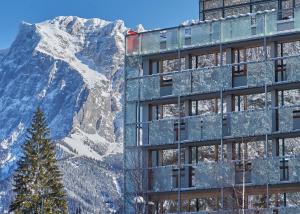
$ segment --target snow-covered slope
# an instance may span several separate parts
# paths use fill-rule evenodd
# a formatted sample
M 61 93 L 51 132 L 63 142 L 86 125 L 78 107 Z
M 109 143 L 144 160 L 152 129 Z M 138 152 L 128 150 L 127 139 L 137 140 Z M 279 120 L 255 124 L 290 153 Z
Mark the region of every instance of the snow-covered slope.
M 86 19 L 70 16 L 68 17 L 57 17 L 51 20 L 36 24 L 22 23 L 17 37 L 9 50 L 0 51 L 0 194 L 0 213 L 4 212 L 12 196 L 9 183 L 17 160 L 20 155 L 20 146 L 24 141 L 24 135 L 36 107 L 40 106 L 45 112 L 51 132 L 51 137 L 55 140 L 66 187 L 72 209 L 80 206 L 87 213 L 108 213 L 117 211 L 120 207 L 121 193 L 120 187 L 122 163 L 122 115 L 121 110 L 123 79 L 124 35 L 126 28 L 121 20 L 110 22 L 99 19 Z

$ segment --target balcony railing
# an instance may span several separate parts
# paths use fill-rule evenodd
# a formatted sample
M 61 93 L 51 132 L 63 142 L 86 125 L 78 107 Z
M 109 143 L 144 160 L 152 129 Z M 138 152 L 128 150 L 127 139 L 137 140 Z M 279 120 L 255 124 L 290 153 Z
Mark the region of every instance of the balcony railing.
M 248 214 L 287 214 L 299 214 L 300 212 L 300 207 L 279 207 L 275 208 L 268 208 L 248 209 L 243 210 L 241 209 L 228 210 L 216 211 L 208 211 L 190 212 L 181 212 L 184 214 L 237 214 L 241 213 Z M 167 213 L 170 214 L 176 214 L 174 213 Z
M 300 131 L 300 106 L 287 106 L 272 109 L 260 109 L 235 112 L 229 112 L 224 114 L 222 119 L 222 113 L 209 113 L 202 115 L 191 116 L 185 117 L 181 117 L 180 128 L 180 133 L 178 126 L 179 119 L 177 118 L 165 119 L 139 123 L 127 123 L 125 127 L 125 142 L 126 146 L 146 145 L 154 146 L 161 145 L 176 144 L 180 141 L 185 143 L 190 142 L 198 142 L 212 140 L 219 140 L 222 138 L 251 137 L 269 135 L 273 133 L 289 133 L 297 131 Z
M 222 90 L 226 90 L 244 87 L 260 87 L 266 85 L 264 84 L 270 85 L 279 83 L 283 83 L 300 81 L 300 56 L 292 56 L 288 57 L 271 59 L 265 62 L 251 62 L 215 67 L 203 68 L 165 73 L 143 76 L 133 76 L 136 74 L 141 74 L 139 66 L 134 70 L 133 65 L 130 65 L 127 74 L 127 76 L 132 78 L 127 79 L 126 89 L 127 101 L 143 101 L 155 99 L 159 99 L 169 97 L 182 96 L 196 94 L 201 94 L 215 92 Z M 233 67 L 246 64 L 247 70 L 246 75 L 235 77 L 233 74 Z M 284 69 L 278 70 L 278 61 L 284 61 Z M 166 78 L 169 80 L 169 84 L 163 85 L 161 81 Z
M 201 162 L 197 164 L 189 165 L 181 165 L 181 188 L 186 190 L 193 189 L 210 189 L 224 187 L 233 187 L 242 185 L 240 177 L 242 172 L 236 168 L 236 164 L 243 164 L 243 161 L 226 161 L 222 162 Z M 256 185 L 267 185 L 289 183 L 296 183 L 300 182 L 300 156 L 293 156 L 289 157 L 275 157 L 271 158 L 246 160 L 247 168 L 245 171 L 245 183 L 247 186 Z M 150 168 L 147 172 L 151 174 L 149 182 L 150 182 L 149 191 L 156 192 L 174 191 L 178 190 L 178 166 L 161 166 Z M 284 161 L 285 168 L 282 167 Z
M 126 49 L 126 55 L 138 55 L 151 54 L 168 51 L 173 51 L 179 49 L 191 48 L 212 45 L 216 44 L 250 39 L 265 36 L 270 36 L 286 32 L 299 31 L 300 29 L 300 8 L 294 8 L 294 18 L 283 20 L 279 19 L 278 12 L 276 11 L 270 11 L 259 13 L 243 15 L 236 17 L 229 17 L 224 19 L 202 22 L 187 26 L 180 26 L 176 28 L 171 28 L 163 30 L 156 30 L 127 36 Z

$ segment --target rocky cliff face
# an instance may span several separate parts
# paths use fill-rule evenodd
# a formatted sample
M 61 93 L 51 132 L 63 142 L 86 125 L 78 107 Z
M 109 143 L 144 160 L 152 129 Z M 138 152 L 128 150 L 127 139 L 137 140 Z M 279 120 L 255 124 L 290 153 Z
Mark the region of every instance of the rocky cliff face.
M 83 19 L 76 17 L 58 17 L 54 19 L 36 24 L 22 23 L 17 37 L 10 49 L 0 52 L 0 205 L 0 213 L 4 213 L 12 197 L 10 181 L 16 161 L 21 154 L 20 147 L 24 141 L 26 129 L 30 124 L 31 118 L 36 107 L 40 106 L 45 112 L 51 132 L 51 136 L 57 145 L 58 156 L 61 168 L 64 175 L 64 182 L 69 198 L 71 211 L 80 206 L 85 213 L 114 213 L 120 209 L 121 202 L 122 138 L 122 113 L 121 109 L 123 80 L 124 35 L 126 28 L 121 20 L 110 22 L 98 19 Z

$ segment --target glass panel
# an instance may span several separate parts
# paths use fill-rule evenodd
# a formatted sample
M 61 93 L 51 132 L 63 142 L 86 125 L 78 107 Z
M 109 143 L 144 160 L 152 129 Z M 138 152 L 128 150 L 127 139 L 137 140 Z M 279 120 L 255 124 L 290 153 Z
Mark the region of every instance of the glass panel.
M 280 181 L 280 167 L 279 163 L 280 163 L 279 159 L 265 159 L 267 160 L 260 159 L 256 159 L 252 161 L 253 168 L 252 169 L 252 175 L 251 180 L 253 184 L 257 185 L 261 185 L 275 183 L 279 183 Z
M 300 66 L 300 58 L 298 57 L 290 57 L 292 58 L 287 58 L 286 61 L 287 65 L 286 69 L 287 67 L 287 80 L 290 81 L 296 81 L 300 80 L 300 74 L 299 70 Z
M 221 137 L 222 121 L 221 114 L 209 114 L 211 115 L 206 115 L 202 116 L 192 117 L 188 119 L 188 139 L 194 141 L 199 140 L 220 139 Z
M 255 17 L 255 26 L 256 32 L 254 33 L 258 36 L 263 36 L 265 32 L 265 15 L 263 14 L 257 14 Z
M 131 79 L 126 81 L 126 95 L 127 101 L 137 101 L 139 98 L 139 79 Z
M 125 201 L 124 202 L 125 210 L 129 213 L 135 213 L 136 211 L 136 201 L 135 203 L 136 194 L 132 195 L 126 194 L 125 198 L 124 196 Z
M 195 170 L 195 186 L 198 188 L 204 189 L 211 188 L 216 188 L 221 186 L 224 185 L 224 187 L 233 185 L 234 172 L 234 168 L 232 163 L 227 162 L 223 162 L 222 164 L 214 162 L 201 162 L 196 165 Z
M 210 25 L 209 23 L 205 23 L 205 24 L 196 25 L 191 27 L 191 45 L 196 46 L 209 44 L 210 42 Z
M 280 108 L 279 111 L 279 131 L 282 132 L 289 132 L 293 130 L 293 109 L 291 108 Z
M 211 23 L 212 35 L 212 43 L 219 43 L 221 39 L 221 21 L 215 21 Z
M 124 167 L 127 169 L 137 169 L 141 167 L 140 158 L 140 154 L 139 154 L 137 149 L 136 148 L 134 149 L 125 149 L 124 152 Z
M 141 80 L 141 100 L 147 100 L 160 97 L 160 76 L 156 75 L 154 76 L 147 76 L 142 79 Z
M 282 208 L 279 208 L 279 213 L 282 214 L 299 214 L 300 212 L 300 208 L 294 207 L 286 207 Z
M 158 31 L 154 32 L 150 32 L 144 33 L 140 35 L 141 37 L 141 49 L 142 54 L 146 54 L 150 53 L 159 52 L 160 50 L 160 32 Z
M 193 78 L 192 87 L 192 91 L 195 92 L 204 92 L 217 91 L 221 89 L 223 87 L 224 89 L 231 88 L 232 83 L 231 82 L 231 75 L 230 66 L 219 68 L 221 67 L 214 67 L 206 69 L 202 69 L 196 70 L 192 72 L 192 80 Z
M 228 19 L 226 20 L 225 20 L 221 22 L 222 26 L 222 41 L 224 42 L 231 41 L 232 37 L 232 19 Z
M 167 166 L 165 167 L 160 167 L 152 169 L 151 170 L 153 173 L 153 191 L 157 192 L 164 191 L 171 191 L 172 189 L 172 167 Z
M 168 144 L 172 144 L 174 141 L 174 121 L 172 120 L 162 120 L 158 121 L 154 121 L 149 124 L 149 144 L 152 145 Z
M 296 157 L 290 159 L 289 162 L 289 175 L 290 181 L 297 182 L 299 182 L 300 180 L 300 156 L 296 156 Z
M 266 110 L 268 111 L 263 110 L 261 111 L 257 110 L 255 111 L 233 112 L 231 114 L 231 135 L 234 136 L 251 136 L 263 134 L 271 133 L 272 129 L 272 111 L 270 110 Z
M 125 130 L 125 146 L 136 146 L 136 140 L 137 136 L 136 131 L 136 125 L 126 125 Z
M 136 35 L 132 35 L 127 37 L 126 52 L 128 54 L 138 54 L 139 52 L 139 36 L 137 33 Z
M 127 103 L 126 106 L 126 116 L 125 120 L 127 124 L 132 123 L 136 123 L 137 119 L 136 121 L 137 116 L 136 113 L 137 115 L 136 103 Z
M 132 78 L 139 77 L 142 73 L 142 66 L 141 68 L 142 62 L 142 58 L 139 56 L 128 56 L 124 59 L 126 60 L 125 66 L 126 64 L 126 78 Z
M 127 193 L 137 193 L 141 191 L 141 185 L 142 183 L 140 179 L 142 178 L 142 173 L 138 170 L 126 170 L 125 175 L 125 188 Z
M 255 86 L 262 86 L 266 83 L 268 84 L 272 84 L 273 81 L 274 83 L 274 77 L 273 73 L 274 69 L 274 63 L 269 61 L 266 64 L 265 62 L 251 63 L 247 64 L 248 70 L 248 78 L 247 83 L 248 81 L 248 86 L 252 87 Z
M 173 50 L 178 49 L 179 45 L 178 47 L 179 43 L 178 45 L 178 30 L 176 29 L 170 29 L 172 30 L 168 30 L 167 33 L 167 50 Z
M 182 95 L 191 93 L 191 72 L 182 72 L 180 73 L 175 73 L 172 77 L 173 83 L 172 87 L 173 95 Z
M 251 17 L 249 16 L 244 16 L 246 17 L 241 17 L 233 19 L 232 20 L 232 40 L 236 40 L 248 38 L 251 36 Z
M 271 13 L 266 13 L 265 16 L 265 21 L 266 27 L 265 25 L 266 35 L 269 35 L 277 33 L 277 12 L 273 12 Z
M 296 7 L 295 9 L 294 16 L 294 27 L 296 30 L 300 30 L 300 7 Z

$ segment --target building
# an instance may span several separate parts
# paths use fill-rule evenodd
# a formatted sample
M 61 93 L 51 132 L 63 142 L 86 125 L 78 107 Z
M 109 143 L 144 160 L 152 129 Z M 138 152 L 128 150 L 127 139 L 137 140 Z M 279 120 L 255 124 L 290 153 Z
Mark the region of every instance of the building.
M 239 0 L 235 1 L 223 0 L 207 0 L 200 3 L 200 19 L 211 19 L 206 21 L 171 28 L 140 33 L 129 32 L 126 38 L 125 80 L 124 169 L 124 213 L 237 213 L 300 214 L 300 9 L 299 0 Z

